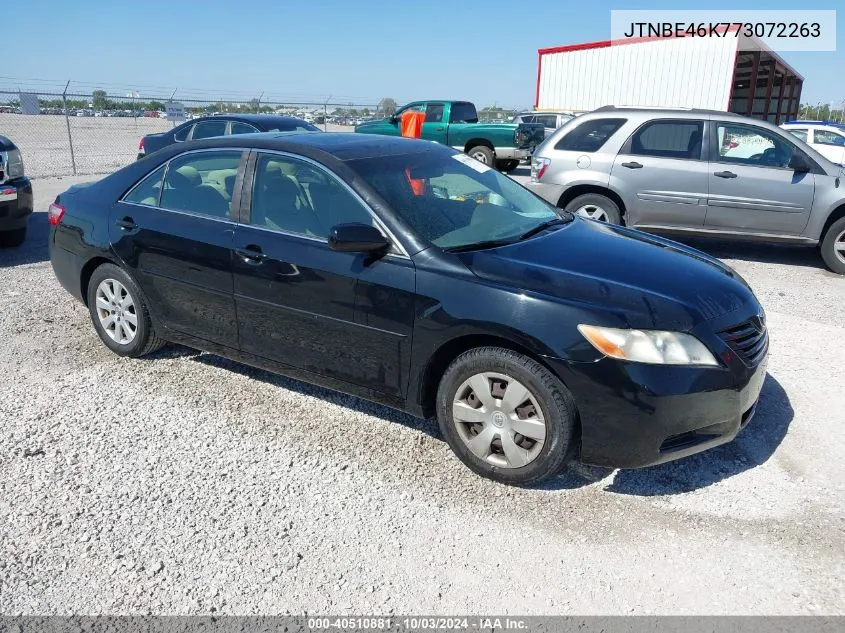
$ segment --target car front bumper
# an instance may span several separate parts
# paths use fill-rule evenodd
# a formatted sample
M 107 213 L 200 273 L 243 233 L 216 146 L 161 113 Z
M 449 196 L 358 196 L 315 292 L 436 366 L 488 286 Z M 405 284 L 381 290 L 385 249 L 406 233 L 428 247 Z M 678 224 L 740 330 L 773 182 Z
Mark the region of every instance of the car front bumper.
M 752 368 L 735 356 L 726 367 L 686 367 L 624 362 L 606 358 L 595 362 L 567 363 L 554 359 L 546 359 L 574 395 L 580 416 L 581 428 L 580 460 L 585 463 L 616 468 L 638 468 L 662 463 L 688 456 L 731 441 L 752 419 L 766 376 L 767 356 Z
M 33 213 L 33 197 L 31 181 L 27 178 L 21 177 L 0 185 L 0 231 L 10 231 L 26 227 L 29 215 Z

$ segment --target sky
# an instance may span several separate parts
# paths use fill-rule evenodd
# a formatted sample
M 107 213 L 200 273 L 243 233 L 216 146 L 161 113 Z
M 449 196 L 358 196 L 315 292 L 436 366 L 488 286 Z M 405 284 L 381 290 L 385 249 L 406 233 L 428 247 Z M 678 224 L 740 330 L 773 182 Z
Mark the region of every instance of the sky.
M 201 2 L 85 0 L 28 0 L 19 7 L 26 19 L 16 19 L 0 40 L 0 90 L 60 88 L 71 79 L 71 91 L 88 92 L 100 86 L 112 95 L 134 89 L 145 95 L 176 92 L 175 98 L 252 98 L 264 93 L 266 98 L 375 105 L 382 97 L 393 97 L 399 104 L 418 99 L 468 99 L 480 106 L 532 107 L 537 79 L 537 49 L 610 38 L 610 9 L 795 9 L 845 9 L 842 0 L 799 3 L 775 0 L 739 3 L 716 0 L 685 6 L 676 0 L 628 2 L 546 0 L 532 3 L 496 0 L 428 0 L 424 2 L 389 0 L 274 0 L 205 0 Z M 845 98 L 845 36 L 838 36 L 837 52 L 785 52 L 780 55 L 805 77 L 802 101 L 840 104 Z

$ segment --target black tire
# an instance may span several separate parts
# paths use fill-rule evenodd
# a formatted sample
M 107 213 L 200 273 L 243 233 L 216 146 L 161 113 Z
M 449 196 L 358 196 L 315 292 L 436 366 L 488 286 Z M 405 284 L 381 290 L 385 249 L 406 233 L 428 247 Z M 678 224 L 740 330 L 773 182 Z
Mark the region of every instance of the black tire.
M 22 245 L 26 238 L 27 227 L 23 227 L 15 230 L 0 232 L 0 247 L 16 247 Z
M 128 274 L 118 266 L 111 264 L 103 264 L 94 271 L 89 282 L 87 292 L 87 302 L 94 327 L 104 344 L 117 355 L 132 357 L 140 357 L 158 350 L 166 344 L 165 340 L 157 336 L 149 312 L 146 300 L 139 288 Z M 124 320 L 133 314 L 136 322 L 134 337 L 130 341 L 122 343 L 112 338 L 107 332 L 100 318 L 100 308 L 97 304 L 97 290 L 101 283 L 110 280 L 117 281 L 123 287 L 130 298 L 133 308 L 126 310 Z
M 544 367 L 532 359 L 508 349 L 495 347 L 483 347 L 467 351 L 454 360 L 443 375 L 438 389 L 436 414 L 441 431 L 453 451 L 461 461 L 477 474 L 505 484 L 520 486 L 534 484 L 557 474 L 573 456 L 575 447 L 576 409 L 572 396 L 563 384 Z M 462 385 L 472 377 L 483 372 L 493 372 L 517 380 L 526 388 L 541 410 L 545 423 L 545 440 L 536 456 L 524 466 L 510 467 L 490 463 L 490 459 L 500 459 L 492 453 L 485 460 L 472 452 L 461 436 L 453 417 L 453 404 Z M 511 436 L 525 443 L 525 438 L 516 434 Z
M 837 245 L 841 248 L 845 247 L 845 216 L 832 223 L 826 232 L 820 245 L 820 251 L 825 263 L 830 270 L 839 274 L 845 275 L 845 250 L 836 251 Z
M 519 167 L 520 161 L 518 160 L 496 160 L 496 169 L 501 172 L 507 173 L 511 173 Z
M 467 152 L 467 154 L 486 165 L 493 167 L 495 162 L 495 155 L 493 150 L 488 147 L 481 145 L 470 148 Z
M 578 196 L 565 205 L 565 209 L 573 213 L 585 207 L 593 207 L 600 209 L 606 219 L 599 220 L 612 224 L 621 224 L 621 212 L 617 204 L 609 198 L 600 194 L 590 193 Z

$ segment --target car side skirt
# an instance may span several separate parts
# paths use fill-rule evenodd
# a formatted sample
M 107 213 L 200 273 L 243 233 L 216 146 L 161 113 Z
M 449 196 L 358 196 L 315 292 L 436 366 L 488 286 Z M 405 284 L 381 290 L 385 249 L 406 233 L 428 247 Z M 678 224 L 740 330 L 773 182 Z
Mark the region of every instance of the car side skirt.
M 817 246 L 819 240 L 802 236 L 759 233 L 749 233 L 738 231 L 711 229 L 700 227 L 685 227 L 654 225 L 646 225 L 637 224 L 631 227 L 647 232 L 681 236 L 714 238 L 732 240 L 790 244 L 808 246 Z

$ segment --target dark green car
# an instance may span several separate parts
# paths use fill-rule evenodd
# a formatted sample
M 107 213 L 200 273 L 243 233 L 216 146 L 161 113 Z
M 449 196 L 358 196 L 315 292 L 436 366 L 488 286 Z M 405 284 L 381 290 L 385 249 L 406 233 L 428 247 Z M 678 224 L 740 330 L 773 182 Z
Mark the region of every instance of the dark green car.
M 509 123 L 479 123 L 476 108 L 472 102 L 439 100 L 414 102 L 401 107 L 392 117 L 363 123 L 355 128 L 355 132 L 397 136 L 401 134 L 400 123 L 402 114 L 409 111 L 425 112 L 426 117 L 422 127 L 422 138 L 444 144 L 466 153 L 483 163 L 496 167 L 499 171 L 510 172 L 517 168 L 521 160 L 530 158 L 535 146 L 544 141 L 545 131 L 543 124 Z

